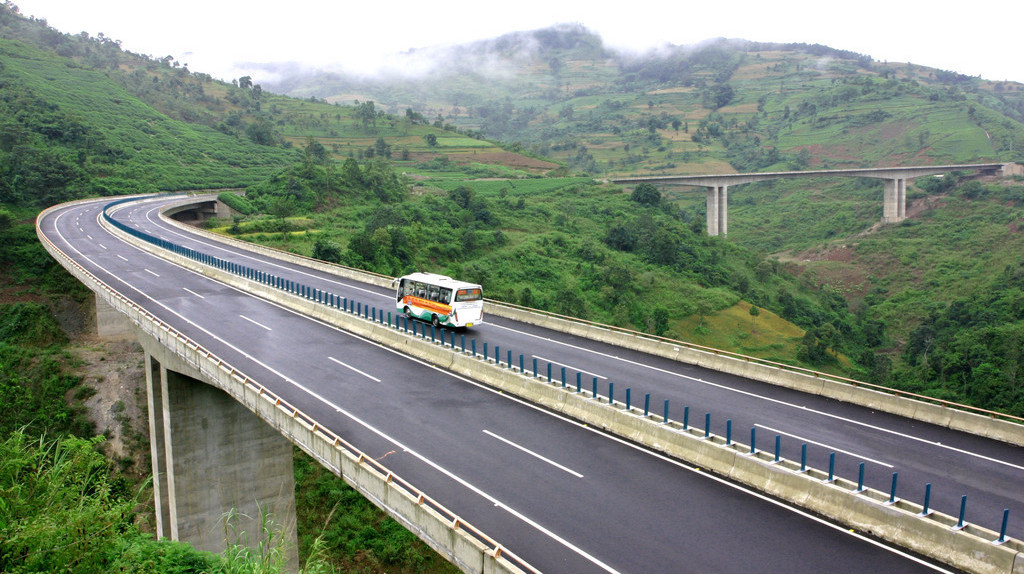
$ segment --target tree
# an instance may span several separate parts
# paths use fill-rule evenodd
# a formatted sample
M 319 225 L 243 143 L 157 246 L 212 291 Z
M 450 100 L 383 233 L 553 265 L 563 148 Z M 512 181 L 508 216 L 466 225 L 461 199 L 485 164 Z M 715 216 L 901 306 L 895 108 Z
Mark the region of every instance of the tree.
M 378 137 L 375 143 L 374 149 L 377 156 L 389 158 L 391 157 L 391 146 L 386 143 L 383 137 Z
M 260 119 L 247 126 L 246 133 L 250 140 L 259 145 L 263 145 L 267 146 L 274 145 L 276 138 L 272 125 L 265 120 Z
M 374 103 L 373 101 L 366 101 L 358 105 L 356 109 L 356 116 L 361 122 L 364 130 L 368 128 L 371 123 L 375 129 L 376 127 L 376 118 L 377 116 Z
M 305 153 L 308 161 L 315 163 L 322 164 L 326 162 L 327 156 L 327 151 L 321 143 L 316 140 L 310 135 L 307 139 L 307 143 L 305 149 Z
M 432 147 L 436 147 L 438 144 L 437 136 L 433 133 L 429 133 L 424 136 L 424 138 L 428 146 Z
M 318 237 L 313 246 L 312 257 L 324 261 L 335 263 L 341 263 L 343 251 L 340 245 L 324 237 Z
M 637 185 L 630 196 L 631 200 L 644 205 L 657 205 L 661 199 L 661 195 L 656 186 L 650 183 L 643 182 Z
M 749 314 L 752 320 L 751 327 L 751 331 L 754 332 L 754 326 L 756 318 L 760 315 L 760 309 L 756 306 L 751 306 L 749 310 Z

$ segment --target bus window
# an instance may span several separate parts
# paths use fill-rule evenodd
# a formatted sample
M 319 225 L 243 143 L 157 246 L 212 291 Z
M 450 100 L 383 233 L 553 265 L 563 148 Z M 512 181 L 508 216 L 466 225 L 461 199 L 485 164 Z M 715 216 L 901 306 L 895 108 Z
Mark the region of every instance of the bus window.
M 446 304 L 451 302 L 451 297 L 452 293 L 451 289 L 441 288 L 440 293 L 440 299 L 439 301 Z
M 429 300 L 437 302 L 439 299 L 439 289 L 435 286 L 431 286 L 429 296 Z

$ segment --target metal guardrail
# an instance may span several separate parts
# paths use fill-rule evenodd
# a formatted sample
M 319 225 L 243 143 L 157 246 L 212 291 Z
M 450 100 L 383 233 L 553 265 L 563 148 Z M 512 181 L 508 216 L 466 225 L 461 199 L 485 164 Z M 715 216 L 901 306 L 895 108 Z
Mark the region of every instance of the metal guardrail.
M 37 219 L 37 235 L 51 254 L 60 261 L 84 283 L 88 281 L 106 293 L 107 297 L 120 302 L 151 324 L 145 325 L 142 321 L 135 323 L 142 331 L 160 340 L 161 336 L 173 338 L 206 358 L 208 362 L 283 411 L 289 412 L 292 418 L 301 420 L 315 434 L 319 435 L 334 447 L 346 450 L 362 465 L 370 466 L 379 474 L 383 475 L 387 484 L 402 490 L 420 505 L 428 507 L 437 514 L 449 520 L 451 529 L 468 535 L 493 552 L 496 559 L 503 560 L 515 569 L 525 573 L 542 574 L 537 569 L 482 531 L 460 517 L 373 458 L 369 456 L 317 421 L 232 365 L 176 329 L 110 286 L 58 248 L 43 232 L 39 226 L 44 214 L 60 206 L 54 206 L 44 211 Z M 113 205 L 141 199 L 134 197 L 116 201 L 104 207 L 104 217 L 120 228 L 127 227 L 109 217 L 106 210 Z M 218 378 L 201 364 L 191 364 L 195 368 L 214 380 Z M 156 242 L 167 242 L 149 235 Z M 142 233 L 131 229 L 134 235 Z

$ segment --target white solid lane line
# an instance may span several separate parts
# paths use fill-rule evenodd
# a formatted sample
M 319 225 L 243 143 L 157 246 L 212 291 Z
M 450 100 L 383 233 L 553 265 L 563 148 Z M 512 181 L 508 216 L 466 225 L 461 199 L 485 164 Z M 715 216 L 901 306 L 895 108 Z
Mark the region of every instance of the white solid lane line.
M 580 369 L 576 367 L 563 363 L 558 362 L 541 356 L 534 355 L 532 356 L 538 359 L 556 365 L 568 368 L 579 372 L 585 374 L 604 380 L 608 378 L 598 374 Z
M 880 432 L 894 435 L 925 444 L 1024 471 L 1024 466 L 943 444 L 939 442 L 926 439 L 842 416 L 773 398 L 768 396 L 733 388 L 728 386 L 637 362 L 552 339 L 536 335 L 508 327 L 490 323 L 491 327 L 508 330 L 519 334 L 583 351 L 669 375 L 740 394 L 818 415 L 853 424 Z
M 795 438 L 806 443 L 813 444 L 837 452 L 849 455 L 864 461 L 870 462 L 890 468 L 893 468 L 893 465 L 845 450 L 835 448 L 825 444 L 807 439 L 797 435 L 779 430 L 759 424 L 753 425 L 778 434 Z

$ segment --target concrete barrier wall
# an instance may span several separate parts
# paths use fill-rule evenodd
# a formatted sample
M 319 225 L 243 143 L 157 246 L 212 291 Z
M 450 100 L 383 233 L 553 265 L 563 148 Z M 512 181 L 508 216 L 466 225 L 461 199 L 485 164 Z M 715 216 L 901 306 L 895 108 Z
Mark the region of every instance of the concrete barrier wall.
M 737 442 L 727 446 L 723 437 L 703 438 L 703 431 L 683 430 L 677 422 L 662 423 L 658 416 L 643 417 L 642 410 L 627 411 L 622 403 L 608 404 L 607 397 L 590 398 L 572 388 L 521 373 L 517 370 L 430 340 L 233 275 L 135 241 L 141 247 L 161 252 L 162 256 L 221 281 L 252 292 L 287 307 L 454 372 L 479 381 L 698 466 L 817 513 L 836 522 L 880 538 L 964 570 L 981 573 L 1024 574 L 1024 544 L 1012 538 L 1001 544 L 993 544 L 999 533 L 973 526 L 957 530 L 950 528 L 957 522 L 953 517 L 935 512 L 920 517 L 921 506 L 904 501 L 887 505 L 888 495 L 871 489 L 857 493 L 855 484 L 843 479 L 827 482 L 827 474 L 814 468 L 803 472 L 791 460 L 776 464 L 763 453 L 749 455 L 749 446 Z M 629 347 L 672 356 L 694 351 L 682 348 L 667 350 L 663 342 L 637 337 L 621 341 Z M 747 374 L 764 368 L 754 363 L 723 361 L 709 352 L 692 358 L 708 365 L 731 364 L 732 373 Z M 810 390 L 823 387 L 825 383 L 813 377 L 797 378 L 793 384 Z M 615 339 L 618 334 L 590 326 L 585 329 L 591 338 L 604 337 Z M 897 401 L 899 410 L 912 414 L 915 407 Z M 890 399 L 884 395 L 864 400 L 880 404 Z M 847 385 L 850 394 L 863 390 Z
M 406 483 L 399 481 L 379 463 L 368 458 L 309 418 L 196 343 L 154 317 L 80 266 L 49 241 L 37 225 L 37 235 L 48 252 L 70 272 L 114 309 L 123 314 L 136 330 L 165 348 L 175 369 L 223 390 L 355 488 L 465 572 L 493 574 L 518 574 L 537 571 L 469 524 L 457 519 L 441 506 Z M 127 239 L 127 234 L 108 226 L 113 232 Z M 130 239 L 139 246 L 148 245 L 135 238 Z M 40 213 L 39 221 L 50 211 L 60 205 Z
M 824 374 L 814 375 L 793 371 L 688 346 L 680 342 L 674 342 L 645 337 L 639 333 L 614 330 L 603 326 L 552 316 L 488 301 L 484 312 L 491 314 L 670 359 L 838 400 L 1017 445 L 1024 446 L 1024 425 L 994 417 L 945 406 L 832 379 Z M 345 278 L 384 287 L 391 287 L 391 278 L 317 260 L 211 233 L 167 219 L 171 223 L 192 233 L 199 233 L 211 239 L 281 260 L 304 265 Z M 201 199 L 192 197 L 164 211 L 169 214 Z

